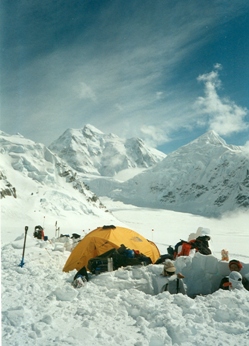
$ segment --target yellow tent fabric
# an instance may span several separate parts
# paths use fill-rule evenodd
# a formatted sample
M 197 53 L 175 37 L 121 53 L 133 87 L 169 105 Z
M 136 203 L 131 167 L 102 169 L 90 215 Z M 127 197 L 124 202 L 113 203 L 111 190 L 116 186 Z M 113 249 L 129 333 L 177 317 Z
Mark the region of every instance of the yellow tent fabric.
M 160 253 L 157 247 L 153 242 L 149 241 L 142 236 L 136 232 L 130 229 L 122 227 L 108 226 L 102 226 L 104 227 L 99 227 L 86 235 L 73 250 L 66 263 L 63 269 L 64 272 L 68 272 L 74 269 L 79 270 L 84 266 L 87 268 L 88 260 L 104 253 L 114 248 L 118 249 L 123 243 L 127 248 L 134 250 L 139 250 L 143 254 L 151 259 L 152 263 L 155 263 L 160 256 Z

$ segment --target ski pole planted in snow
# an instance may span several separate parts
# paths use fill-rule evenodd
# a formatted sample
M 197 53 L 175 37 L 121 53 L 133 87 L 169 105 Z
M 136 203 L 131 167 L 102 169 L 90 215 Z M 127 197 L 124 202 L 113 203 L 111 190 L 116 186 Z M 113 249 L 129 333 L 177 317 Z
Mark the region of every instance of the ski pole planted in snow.
M 55 237 L 57 237 L 58 238 L 60 234 L 60 227 L 57 227 L 57 220 L 55 223 Z
M 21 267 L 23 267 L 24 263 L 24 256 L 26 243 L 26 239 L 28 228 L 28 226 L 25 226 L 25 235 L 24 240 L 23 251 L 21 263 L 18 265 Z

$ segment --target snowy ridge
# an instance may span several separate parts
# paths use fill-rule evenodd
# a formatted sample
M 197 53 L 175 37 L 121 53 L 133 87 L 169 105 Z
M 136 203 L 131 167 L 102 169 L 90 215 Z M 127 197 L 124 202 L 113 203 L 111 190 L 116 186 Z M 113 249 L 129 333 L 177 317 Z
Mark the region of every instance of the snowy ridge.
M 93 203 L 97 207 L 103 207 L 97 196 L 107 196 L 113 199 L 138 206 L 158 208 L 214 217 L 220 216 L 225 212 L 241 209 L 248 210 L 249 206 L 249 155 L 240 147 L 229 145 L 213 131 L 208 132 L 162 159 L 161 154 L 148 147 L 139 139 L 122 140 L 112 134 L 106 135 L 92 126 L 88 125 L 80 130 L 68 130 L 51 146 L 61 157 L 43 145 L 24 138 L 20 135 L 12 136 L 2 133 L 0 137 L 1 149 L 1 168 L 0 183 L 2 196 L 19 196 L 20 189 L 17 185 L 21 178 L 23 186 L 36 184 L 29 192 L 33 196 L 46 185 L 58 193 L 62 193 L 61 202 L 66 210 L 71 209 L 73 204 L 79 213 L 88 209 L 88 202 Z M 50 208 L 53 198 L 53 192 L 45 197 L 39 193 L 39 203 L 45 211 L 50 209 L 57 213 L 57 205 Z M 64 180 L 72 188 L 82 194 L 80 201 L 77 193 L 77 203 L 72 202 L 72 198 L 75 194 L 65 190 Z M 88 173 L 82 173 L 86 169 Z
M 20 135 L 10 136 L 1 132 L 0 140 L 1 150 L 0 157 L 1 161 L 0 166 L 0 178 L 1 198 L 4 198 L 2 205 L 2 212 L 8 214 L 11 208 L 17 208 L 17 215 L 19 207 L 23 200 L 28 200 L 29 204 L 30 212 L 44 213 L 54 215 L 61 214 L 61 210 L 68 212 L 72 212 L 82 214 L 92 214 L 94 209 L 96 213 L 105 208 L 98 198 L 83 181 L 79 180 L 76 172 L 61 159 L 57 157 L 47 148 L 43 144 L 39 144 L 24 138 Z
M 107 195 L 111 198 L 135 205 L 139 206 L 160 208 L 208 216 L 219 216 L 225 212 L 235 210 L 239 208 L 245 209 L 249 209 L 249 156 L 239 147 L 229 145 L 214 132 L 210 131 L 189 144 L 182 147 L 169 155 L 154 167 L 146 171 L 123 183 L 119 183 L 111 182 L 111 188 L 108 195 L 108 190 L 109 182 L 102 179 L 96 180 L 89 183 L 92 189 L 99 195 Z
M 157 150 L 149 147 L 140 139 L 135 138 L 127 139 L 122 139 L 113 134 L 105 134 L 100 131 L 91 125 L 87 125 L 80 129 L 68 129 L 56 140 L 48 148 L 55 153 L 65 161 L 72 167 L 79 172 L 105 176 L 113 176 L 122 170 L 129 168 L 147 168 L 154 165 L 163 159 L 167 155 Z

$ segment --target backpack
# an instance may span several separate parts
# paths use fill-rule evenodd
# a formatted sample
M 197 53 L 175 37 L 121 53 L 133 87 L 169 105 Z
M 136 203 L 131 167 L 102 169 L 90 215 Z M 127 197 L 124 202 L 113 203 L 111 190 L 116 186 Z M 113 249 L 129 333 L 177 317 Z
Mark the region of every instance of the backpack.
M 37 236 L 38 239 L 42 239 L 42 230 L 38 230 L 37 233 L 38 233 Z
M 197 251 L 204 255 L 208 255 L 211 254 L 211 251 L 209 247 L 208 241 L 210 238 L 205 236 L 198 237 L 196 240 L 193 241 L 195 246 L 196 250 Z
M 34 231 L 33 236 L 38 239 L 42 239 L 44 235 L 43 230 L 43 228 L 39 225 L 35 227 Z
M 108 251 L 99 256 L 89 259 L 87 267 L 90 272 L 94 274 L 100 274 L 100 273 L 108 271 L 108 258 L 115 258 L 117 254 L 117 250 L 116 249 L 112 249 Z M 116 268 L 117 265 L 116 260 L 114 265 L 114 261 L 113 259 L 113 264 L 114 270 L 118 268 Z
M 184 240 L 180 240 L 175 246 L 174 251 L 174 258 L 182 256 L 189 256 L 191 250 L 195 248 L 196 248 L 195 240 L 192 240 L 188 242 Z
M 138 251 L 139 250 L 133 250 L 126 248 L 123 244 L 117 249 L 112 249 L 106 252 L 99 256 L 89 259 L 87 267 L 90 272 L 94 274 L 99 274 L 108 271 L 108 259 L 112 258 L 112 263 L 113 271 L 121 267 L 131 266 L 138 265 L 147 265 L 152 263 L 151 259 Z
M 196 239 L 194 239 L 189 241 L 181 240 L 175 245 L 174 254 L 174 258 L 182 256 L 189 256 L 192 249 L 194 249 L 204 255 L 208 255 L 211 254 L 211 250 L 209 248 L 208 241 L 206 236 L 202 236 L 204 237 L 199 237 Z

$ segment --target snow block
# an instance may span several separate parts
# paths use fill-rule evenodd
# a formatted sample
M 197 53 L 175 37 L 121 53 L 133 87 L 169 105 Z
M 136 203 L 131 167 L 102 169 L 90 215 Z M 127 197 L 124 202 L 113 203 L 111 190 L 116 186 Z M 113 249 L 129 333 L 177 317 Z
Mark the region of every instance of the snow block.
M 205 295 L 213 293 L 219 289 L 220 282 L 223 277 L 229 275 L 230 271 L 227 261 L 222 261 L 218 260 L 215 256 L 211 255 L 203 255 L 197 252 L 193 257 L 189 256 L 183 256 L 176 258 L 175 265 L 177 269 L 177 272 L 181 272 L 185 276 L 184 281 L 187 286 L 187 292 L 188 296 L 193 297 L 197 295 Z M 240 274 L 244 275 L 249 272 L 249 264 L 242 263 L 243 267 Z

